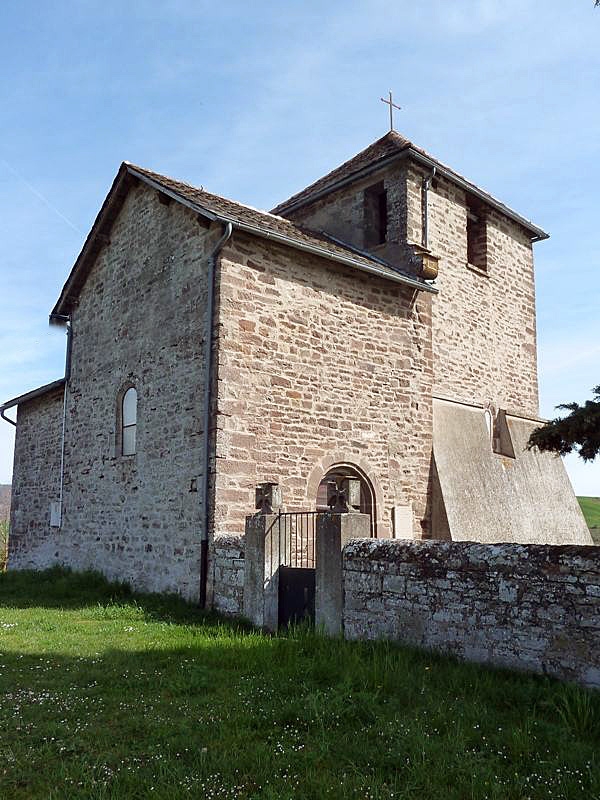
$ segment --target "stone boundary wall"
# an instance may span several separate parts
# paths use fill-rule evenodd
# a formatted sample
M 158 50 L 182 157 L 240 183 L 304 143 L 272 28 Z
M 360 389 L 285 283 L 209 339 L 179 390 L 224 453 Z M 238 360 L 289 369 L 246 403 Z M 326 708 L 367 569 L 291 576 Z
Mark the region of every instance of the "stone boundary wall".
M 352 540 L 343 550 L 344 622 L 345 637 L 351 639 L 385 638 L 454 655 L 463 659 L 501 667 L 544 673 L 563 680 L 575 681 L 590 687 L 600 687 L 600 546 L 565 546 L 500 544 L 488 545 L 469 542 Z
M 245 543 L 245 535 L 224 535 L 217 537 L 214 541 L 212 549 L 213 579 L 213 608 L 221 613 L 234 616 L 243 615 L 244 585 Z

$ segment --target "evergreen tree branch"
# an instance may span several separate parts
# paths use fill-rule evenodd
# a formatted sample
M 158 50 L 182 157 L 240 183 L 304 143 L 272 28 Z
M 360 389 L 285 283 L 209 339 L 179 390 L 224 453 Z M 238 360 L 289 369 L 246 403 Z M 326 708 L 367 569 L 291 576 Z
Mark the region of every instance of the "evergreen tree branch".
M 582 406 L 574 402 L 557 406 L 558 409 L 570 411 L 567 416 L 554 419 L 533 431 L 528 442 L 528 449 L 535 447 L 542 451 L 547 451 L 565 455 L 575 450 L 584 461 L 592 461 L 600 452 L 600 384 L 593 389 L 593 399 L 586 401 Z M 600 6 L 600 0 L 596 2 Z

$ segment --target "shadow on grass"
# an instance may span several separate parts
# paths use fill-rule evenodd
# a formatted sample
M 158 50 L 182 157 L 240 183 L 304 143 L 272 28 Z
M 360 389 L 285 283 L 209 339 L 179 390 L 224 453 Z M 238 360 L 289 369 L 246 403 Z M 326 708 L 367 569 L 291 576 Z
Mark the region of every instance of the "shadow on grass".
M 344 781 L 346 797 L 372 796 L 440 798 L 550 796 L 549 787 L 569 797 L 584 784 L 589 797 L 600 791 L 600 776 L 595 754 L 600 750 L 600 695 L 547 679 L 486 668 L 384 642 L 351 642 L 327 639 L 303 627 L 270 637 L 202 611 L 174 596 L 134 594 L 126 585 L 106 582 L 98 573 L 76 573 L 57 568 L 41 572 L 11 572 L 0 576 L 0 600 L 6 627 L 0 640 L 0 731 L 6 744 L 4 772 L 0 771 L 0 798 L 142 798 L 159 785 L 164 798 L 184 796 L 189 786 L 195 796 L 288 797 L 293 774 L 303 782 L 296 796 L 307 798 L 336 797 Z M 78 608 L 87 625 L 74 632 Z M 12 620 L 8 609 L 34 610 Z M 530 775 L 540 784 L 533 793 L 524 776 Z M 73 610 L 67 619 L 51 611 Z
M 564 687 L 548 680 L 499 673 L 387 645 L 325 640 L 305 630 L 292 631 L 287 638 L 237 634 L 222 627 L 216 640 L 212 629 L 203 628 L 207 636 L 194 639 L 188 627 L 185 645 L 153 648 L 149 640 L 143 650 L 110 648 L 82 658 L 46 651 L 34 653 L 2 652 L 0 730 L 11 733 L 4 751 L 5 764 L 0 776 L 0 797 L 47 798 L 50 785 L 56 798 L 143 798 L 156 788 L 158 797 L 180 797 L 173 787 L 193 778 L 200 797 L 203 780 L 209 797 L 426 797 L 430 800 L 457 800 L 469 796 L 499 798 L 527 796 L 529 775 L 541 784 L 528 797 L 572 796 L 584 783 L 590 797 L 600 786 L 598 767 L 588 768 L 600 744 L 597 725 L 574 730 L 564 715 L 577 709 L 560 704 Z M 586 715 L 599 720 L 600 697 L 590 694 Z M 290 794 L 290 776 L 298 776 L 303 785 L 298 794 Z M 494 781 L 499 791 L 487 794 Z M 262 793 L 269 784 L 274 794 Z M 568 792 L 555 795 L 550 788 Z
M 600 692 L 582 689 L 542 676 L 460 662 L 457 658 L 384 641 L 349 641 L 327 638 L 307 626 L 299 626 L 273 636 L 259 632 L 243 619 L 225 618 L 212 611 L 205 611 L 175 595 L 133 592 L 127 584 L 109 581 L 95 571 L 77 572 L 58 566 L 42 571 L 15 571 L 0 574 L 0 609 L 84 610 L 87 622 L 123 622 L 126 630 L 140 622 L 154 622 L 185 627 L 191 639 L 186 649 L 178 650 L 163 643 L 156 650 L 160 661 L 183 658 L 193 652 L 201 655 L 206 665 L 218 667 L 220 671 L 245 669 L 256 671 L 270 680 L 278 674 L 282 681 L 294 680 L 303 685 L 312 683 L 318 687 L 329 687 L 341 681 L 348 683 L 356 695 L 365 689 L 379 695 L 391 693 L 409 703 L 414 702 L 414 691 L 452 693 L 462 698 L 466 685 L 499 710 L 538 704 L 549 705 L 562 721 L 582 717 L 584 723 L 572 722 L 571 728 L 585 728 L 600 741 Z M 154 651 L 139 640 L 130 650 L 108 649 L 102 656 L 103 663 L 118 672 L 128 659 L 155 659 Z M 20 654 L 18 660 L 35 660 L 36 656 Z M 12 659 L 11 653 L 3 653 L 2 660 Z M 98 650 L 104 642 L 99 638 Z
M 145 617 L 149 620 L 187 624 L 224 624 L 224 620 L 213 612 L 204 610 L 174 594 L 162 594 L 134 592 L 128 584 L 108 581 L 99 573 L 94 571 L 77 572 L 63 567 L 57 566 L 43 571 L 25 570 L 0 572 L 0 607 L 61 609 L 70 610 L 92 606 L 134 605 L 143 610 Z M 250 626 L 242 620 L 227 621 L 231 628 L 249 630 Z

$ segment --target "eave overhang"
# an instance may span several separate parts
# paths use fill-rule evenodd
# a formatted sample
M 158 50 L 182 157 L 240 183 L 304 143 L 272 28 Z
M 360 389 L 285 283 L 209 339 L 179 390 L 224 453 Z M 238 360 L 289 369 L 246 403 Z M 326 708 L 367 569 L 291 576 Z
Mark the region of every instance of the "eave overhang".
M 193 201 L 145 174 L 125 161 L 121 166 L 80 253 L 65 283 L 60 296 L 51 313 L 50 318 L 69 314 L 87 277 L 90 268 L 102 247 L 110 241 L 110 230 L 130 187 L 139 181 L 188 208 L 210 222 L 231 223 L 233 229 L 309 253 L 412 288 L 416 290 L 432 293 L 439 292 L 436 287 L 398 271 L 392 266 L 365 253 L 360 253 L 361 258 L 354 258 L 348 247 L 348 255 L 330 252 L 325 246 L 313 245 L 278 232 L 247 223 L 221 212 L 217 213 L 199 203 Z
M 384 262 L 371 257 L 366 253 L 359 254 L 372 260 L 372 264 L 368 264 L 353 258 L 350 254 L 346 256 L 331 252 L 325 248 L 299 241 L 292 236 L 289 236 L 238 220 L 222 212 L 216 213 L 205 207 L 192 201 L 169 189 L 159 182 L 152 179 L 129 166 L 130 173 L 152 187 L 184 205 L 209 220 L 225 224 L 231 223 L 233 229 L 275 242 L 337 262 L 374 275 L 424 291 L 434 293 L 438 292 L 437 288 L 395 270 Z
M 87 267 L 91 265 L 104 245 L 108 242 L 112 225 L 132 184 L 136 180 L 131 175 L 125 162 L 120 167 L 118 172 L 91 229 L 63 287 L 59 298 L 50 314 L 50 319 L 68 315 L 87 277 L 88 271 Z
M 60 388 L 65 385 L 65 378 L 62 378 L 49 383 L 7 401 L 0 406 L 0 415 L 9 422 L 14 424 L 12 420 L 4 417 L 4 412 L 9 409 L 18 406 L 42 396 Z
M 435 168 L 437 175 L 445 178 L 479 199 L 483 202 L 519 224 L 529 233 L 532 241 L 541 241 L 549 238 L 549 234 L 526 218 L 516 212 L 506 205 L 439 162 L 413 146 L 409 145 L 391 154 L 376 160 L 371 163 L 307 196 L 296 201 L 284 202 L 276 206 L 277 213 L 284 215 L 310 204 L 325 196 L 392 164 L 409 158 L 429 169 Z

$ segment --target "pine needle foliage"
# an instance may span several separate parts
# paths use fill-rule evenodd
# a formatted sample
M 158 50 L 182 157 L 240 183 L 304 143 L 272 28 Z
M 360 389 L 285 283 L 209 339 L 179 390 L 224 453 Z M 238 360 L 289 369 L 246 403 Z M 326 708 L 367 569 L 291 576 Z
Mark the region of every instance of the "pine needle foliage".
M 533 431 L 528 442 L 528 448 L 537 447 L 542 451 L 547 451 L 565 455 L 575 450 L 585 462 L 594 460 L 600 451 L 600 384 L 593 389 L 593 398 L 580 405 L 574 402 L 557 406 L 558 409 L 569 411 L 568 415 L 554 419 Z

